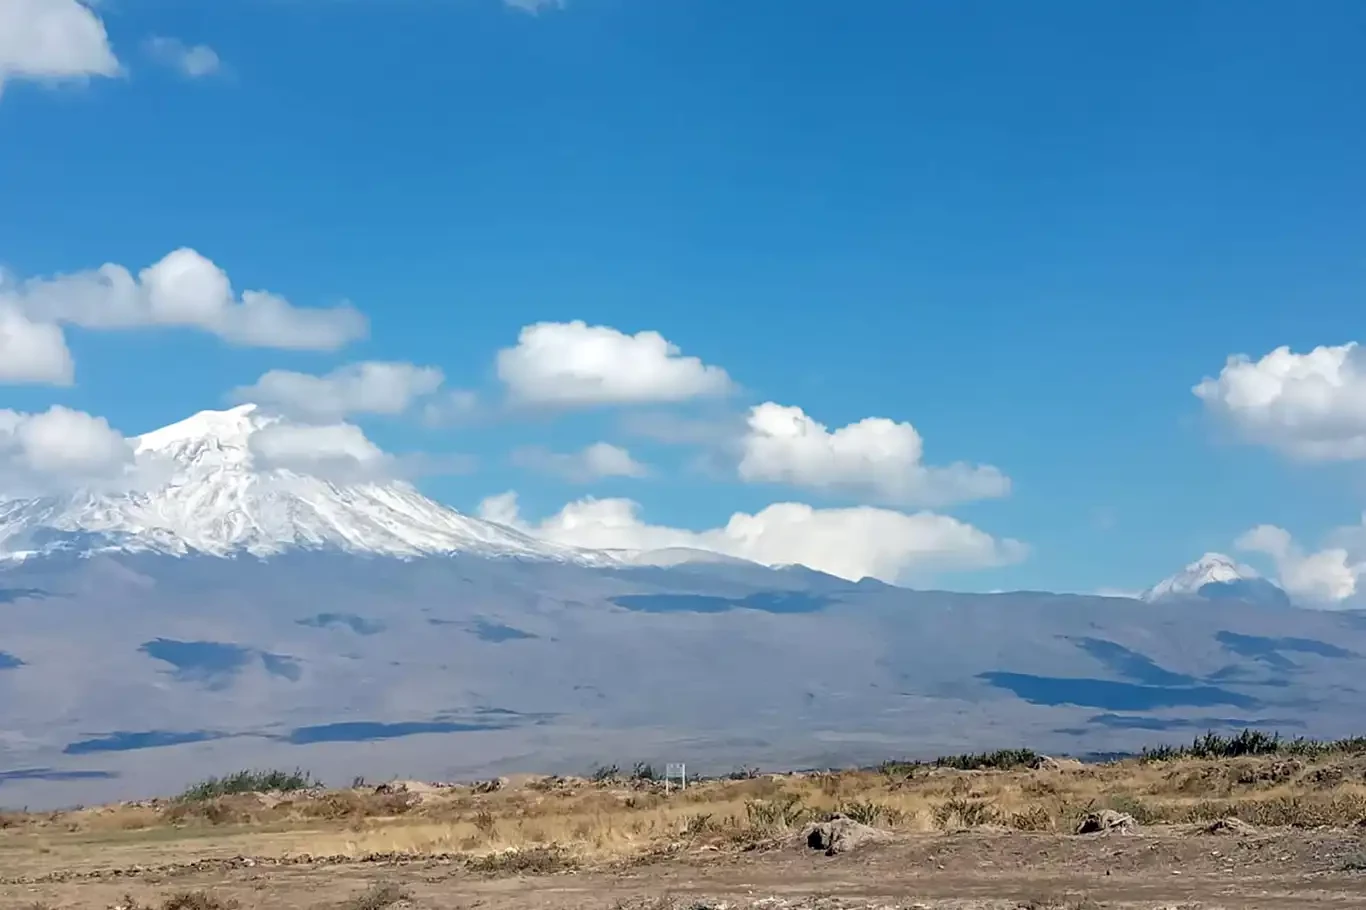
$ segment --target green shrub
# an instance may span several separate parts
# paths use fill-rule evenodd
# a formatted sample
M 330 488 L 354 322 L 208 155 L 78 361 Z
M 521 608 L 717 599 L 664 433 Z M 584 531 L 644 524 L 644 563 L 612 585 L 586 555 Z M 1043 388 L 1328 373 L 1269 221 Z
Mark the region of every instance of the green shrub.
M 265 771 L 246 770 L 219 778 L 212 777 L 193 785 L 181 794 L 180 801 L 205 801 L 224 796 L 247 793 L 286 792 L 317 788 L 321 786 L 321 782 L 313 778 L 310 773 L 297 769 L 292 772 L 275 770 Z
M 869 801 L 852 801 L 840 805 L 837 812 L 856 822 L 871 826 L 883 826 L 894 827 L 902 823 L 905 819 L 905 813 L 895 807 Z
M 1041 757 L 1031 749 L 1025 748 L 1001 749 L 990 752 L 962 754 L 937 758 L 933 763 L 935 767 L 950 768 L 961 770 L 996 770 L 1007 771 L 1033 766 Z
M 773 800 L 752 800 L 746 802 L 746 813 L 750 826 L 755 829 L 766 832 L 789 829 L 804 824 L 812 818 L 813 813 L 798 796 L 789 794 Z
M 1163 745 L 1142 749 L 1140 760 L 1148 762 L 1181 759 L 1219 759 L 1280 754 L 1311 758 L 1337 754 L 1342 755 L 1366 753 L 1366 737 L 1358 736 L 1335 740 L 1323 741 L 1304 738 L 1284 739 L 1279 734 L 1246 728 L 1239 733 L 1232 735 L 1221 735 L 1211 731 L 1199 736 L 1190 744 L 1182 746 Z

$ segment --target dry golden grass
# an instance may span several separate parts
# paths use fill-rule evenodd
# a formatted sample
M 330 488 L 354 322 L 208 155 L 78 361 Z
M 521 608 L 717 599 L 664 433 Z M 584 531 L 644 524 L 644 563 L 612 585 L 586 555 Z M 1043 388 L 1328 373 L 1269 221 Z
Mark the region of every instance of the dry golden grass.
M 1232 815 L 1259 826 L 1356 826 L 1366 821 L 1366 755 L 1298 759 L 1277 757 L 1056 766 L 1020 771 L 962 771 L 903 766 L 877 771 L 762 776 L 746 780 L 704 782 L 667 795 L 657 785 L 644 782 L 621 783 L 552 778 L 501 787 L 435 787 L 419 785 L 281 794 L 241 794 L 200 801 L 161 801 L 38 815 L 7 814 L 0 829 L 0 867 L 81 869 L 243 855 L 261 857 L 459 854 L 481 872 L 545 872 L 585 863 L 628 859 L 686 849 L 747 847 L 781 838 L 812 820 L 838 811 L 879 827 L 910 833 L 993 826 L 1024 831 L 1070 833 L 1084 813 L 1106 807 L 1128 812 L 1142 825 L 1195 823 Z

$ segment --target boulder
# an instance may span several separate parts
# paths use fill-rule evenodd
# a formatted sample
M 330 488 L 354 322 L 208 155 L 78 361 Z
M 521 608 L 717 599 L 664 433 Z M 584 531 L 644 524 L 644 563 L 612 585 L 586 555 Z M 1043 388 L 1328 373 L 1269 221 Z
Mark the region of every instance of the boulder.
M 830 856 L 854 850 L 871 843 L 883 842 L 891 838 L 888 833 L 856 821 L 842 814 L 835 814 L 827 820 L 810 824 L 803 830 L 801 836 L 807 848 L 821 851 Z
M 1052 771 L 1061 771 L 1078 770 L 1085 767 L 1084 763 L 1077 759 L 1063 758 L 1056 758 L 1045 755 L 1039 755 L 1030 766 L 1033 770 Z

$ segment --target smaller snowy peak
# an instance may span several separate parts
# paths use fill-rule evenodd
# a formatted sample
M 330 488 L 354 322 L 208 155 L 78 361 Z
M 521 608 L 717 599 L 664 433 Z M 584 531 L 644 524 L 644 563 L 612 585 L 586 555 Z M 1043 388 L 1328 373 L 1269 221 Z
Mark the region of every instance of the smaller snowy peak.
M 627 565 L 667 568 L 690 564 L 756 565 L 751 561 L 721 553 L 679 546 L 645 551 L 615 551 L 614 555 Z
M 1272 606 L 1291 606 L 1288 597 L 1280 587 L 1263 577 L 1254 569 L 1221 553 L 1207 553 L 1198 560 L 1186 566 L 1179 572 L 1155 585 L 1140 596 L 1142 600 L 1149 602 L 1164 602 L 1176 600 L 1199 599 L 1214 601 L 1237 600 Z

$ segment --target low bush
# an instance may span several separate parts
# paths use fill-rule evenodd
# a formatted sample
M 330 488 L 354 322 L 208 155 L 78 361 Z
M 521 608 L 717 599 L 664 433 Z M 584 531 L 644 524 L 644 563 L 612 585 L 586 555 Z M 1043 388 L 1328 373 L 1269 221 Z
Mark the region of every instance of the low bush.
M 313 789 L 321 786 L 321 782 L 312 777 L 310 773 L 297 769 L 292 772 L 273 770 L 260 771 L 246 770 L 222 777 L 211 777 L 188 788 L 179 797 L 181 801 L 205 801 L 220 797 L 247 793 L 286 792 Z

